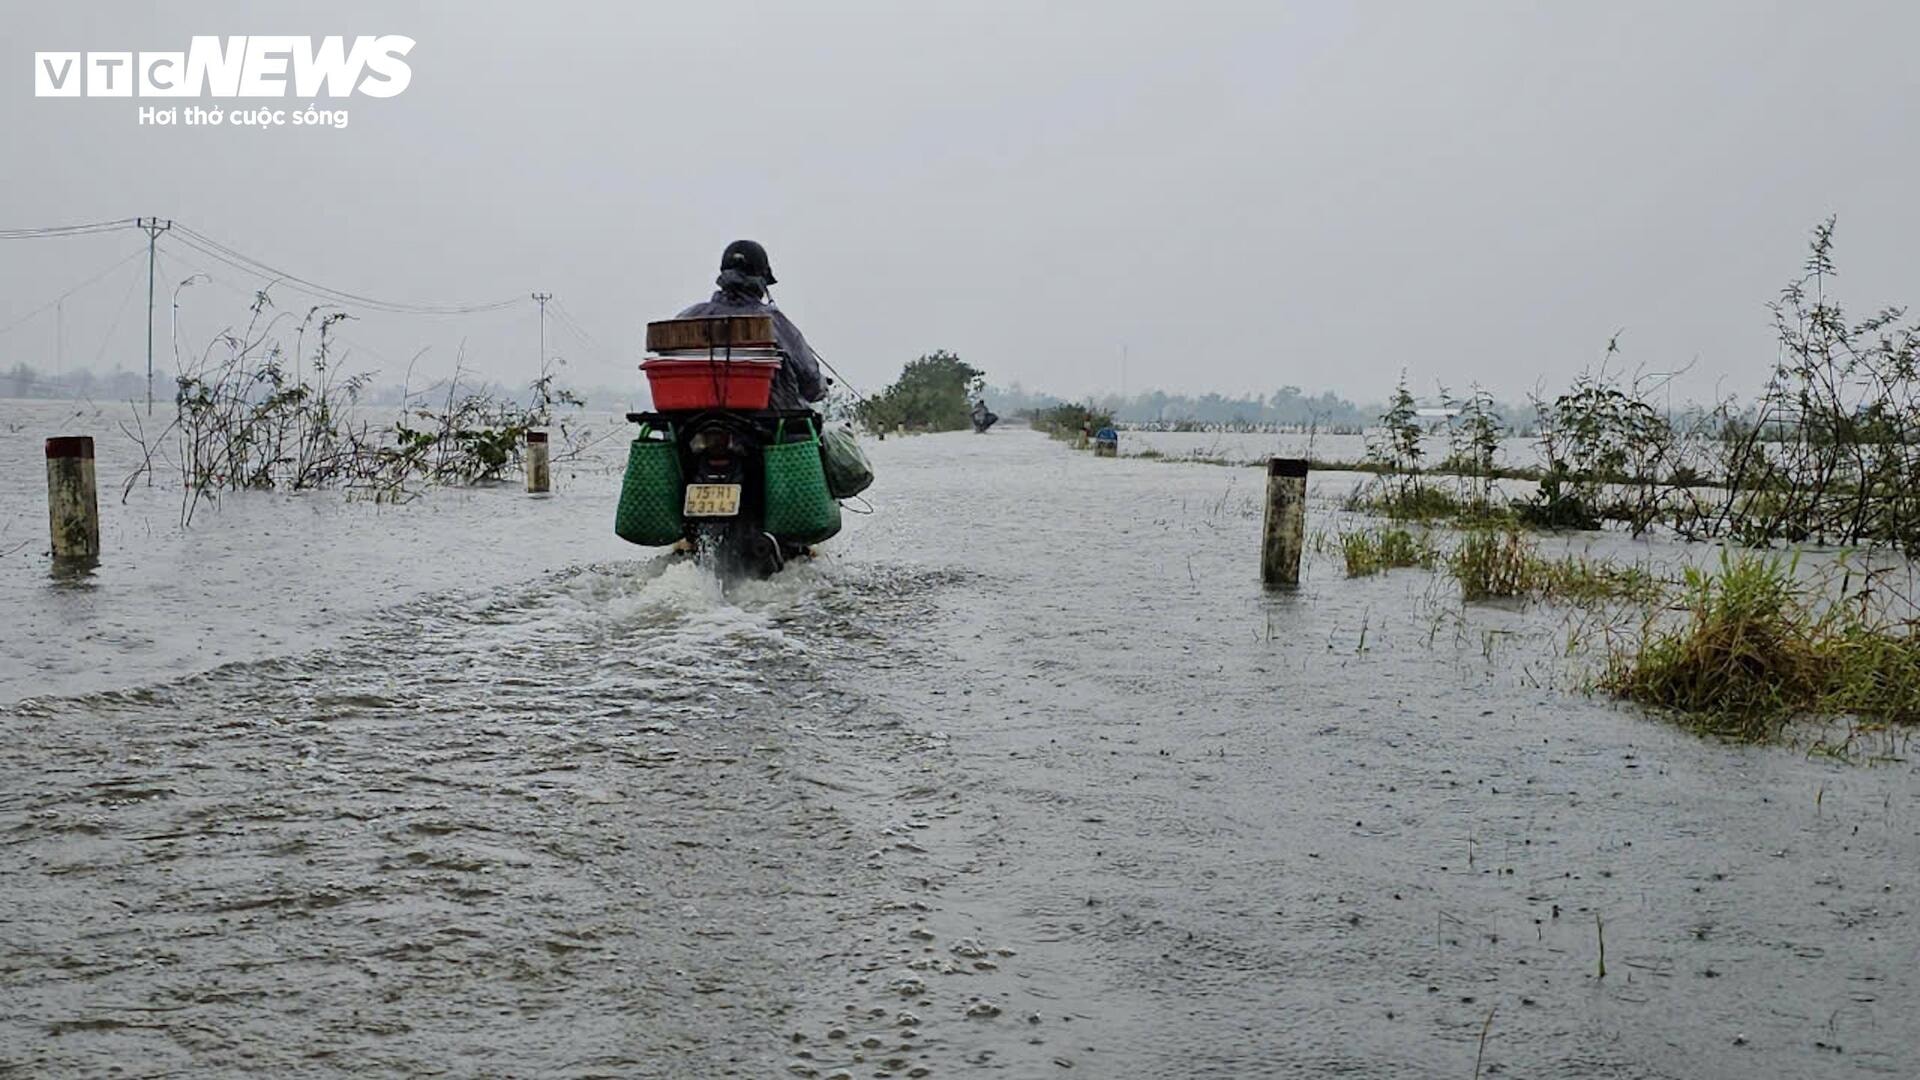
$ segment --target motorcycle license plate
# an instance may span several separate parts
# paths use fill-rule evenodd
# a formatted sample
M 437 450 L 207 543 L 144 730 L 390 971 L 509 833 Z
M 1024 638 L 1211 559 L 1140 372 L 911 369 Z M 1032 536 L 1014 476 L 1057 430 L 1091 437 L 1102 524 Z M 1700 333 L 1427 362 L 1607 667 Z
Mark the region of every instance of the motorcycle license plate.
M 690 484 L 685 489 L 683 509 L 684 517 L 729 517 L 738 515 L 742 486 L 738 484 Z

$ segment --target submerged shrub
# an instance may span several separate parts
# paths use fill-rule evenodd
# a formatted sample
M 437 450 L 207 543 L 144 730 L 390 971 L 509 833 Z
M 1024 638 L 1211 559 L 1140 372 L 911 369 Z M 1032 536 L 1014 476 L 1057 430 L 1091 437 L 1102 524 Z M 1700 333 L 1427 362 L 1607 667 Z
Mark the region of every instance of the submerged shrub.
M 1423 454 L 1421 443 L 1423 430 L 1419 423 L 1415 399 L 1408 388 L 1406 372 L 1404 370 L 1387 409 L 1379 418 L 1380 430 L 1369 440 L 1368 459 L 1383 467 L 1385 473 L 1405 484 L 1418 485 L 1418 475 L 1421 471 Z
M 1675 529 L 1688 537 L 1732 537 L 1744 543 L 1809 540 L 1837 544 L 1881 543 L 1920 556 L 1920 336 L 1920 325 L 1897 306 L 1858 319 L 1848 313 L 1834 295 L 1833 221 L 1831 217 L 1815 228 L 1801 276 L 1788 284 L 1772 307 L 1779 360 L 1758 402 L 1722 408 L 1718 469 L 1726 494 L 1682 502 L 1672 515 Z
M 870 431 L 889 431 L 902 424 L 913 430 L 938 431 L 966 430 L 971 424 L 970 409 L 984 391 L 984 373 L 944 349 L 908 362 L 895 382 L 882 391 L 862 400 L 854 408 L 855 417 Z
M 1615 696 L 1673 712 L 1704 729 L 1748 739 L 1767 738 L 1798 714 L 1847 715 L 1875 722 L 1920 722 L 1920 642 L 1910 625 L 1874 621 L 1863 605 L 1841 604 L 1821 609 L 1814 590 L 1796 578 L 1797 560 L 1753 554 L 1723 555 L 1718 573 L 1688 570 L 1683 619 L 1671 626 L 1648 625 L 1634 645 L 1613 650 L 1600 685 Z
M 1573 555 L 1551 558 L 1541 556 L 1533 542 L 1512 526 L 1500 530 L 1484 529 L 1469 533 L 1448 559 L 1448 570 L 1460 584 L 1464 600 L 1479 600 L 1521 597 L 1562 601 L 1578 605 L 1592 605 L 1614 600 L 1652 601 L 1663 592 L 1663 583 L 1642 566 L 1623 566 Z
M 1690 568 L 1686 575 L 1685 620 L 1671 628 L 1647 627 L 1633 651 L 1612 653 L 1602 685 L 1617 696 L 1692 716 L 1707 726 L 1754 738 L 1815 698 L 1820 683 L 1812 622 L 1794 601 L 1789 562 L 1756 555 L 1724 556 L 1719 574 L 1709 574 Z
M 1535 557 L 1533 548 L 1515 529 L 1500 530 L 1477 530 L 1467 534 L 1449 560 L 1449 570 L 1460 583 L 1464 600 L 1474 600 L 1522 596 L 1533 592 Z
M 1823 656 L 1827 669 L 1827 687 L 1818 711 L 1848 715 L 1882 722 L 1910 724 L 1920 722 L 1920 639 L 1909 626 L 1901 633 L 1860 625 L 1849 625 L 1832 634 L 1823 644 Z
M 141 446 L 140 464 L 126 480 L 122 495 L 143 477 L 150 485 L 169 457 L 178 469 L 182 491 L 181 524 L 190 524 L 195 508 L 227 491 L 339 489 L 370 494 L 377 500 L 405 498 L 409 486 L 445 483 L 473 484 L 497 481 L 520 466 L 527 432 L 555 423 L 555 407 L 582 405 L 543 368 L 526 403 L 509 400 L 484 387 L 462 392 L 459 368 L 446 386 L 444 407 L 433 407 L 403 392 L 406 407 L 391 426 L 373 424 L 360 399 L 372 376 L 344 373 L 334 328 L 352 316 L 328 305 L 313 305 L 297 323 L 288 314 L 276 315 L 268 288 L 256 292 L 245 326 L 216 335 L 198 361 L 177 365 L 174 420 L 151 435 L 137 425 L 127 433 Z M 562 460 L 576 448 L 565 420 L 559 422 L 563 450 L 553 460 Z
M 1535 593 L 1543 597 L 1579 604 L 1593 604 L 1611 600 L 1654 601 L 1664 592 L 1663 583 L 1643 567 L 1618 565 L 1577 556 L 1567 556 L 1562 558 L 1536 560 L 1530 574 Z
M 1417 536 L 1403 528 L 1382 528 L 1343 533 L 1339 538 L 1348 578 L 1366 576 L 1391 568 L 1410 567 L 1433 567 L 1437 558 L 1437 551 L 1425 535 Z
M 1368 484 L 1356 490 L 1344 503 L 1349 511 L 1376 513 L 1395 521 L 1427 523 L 1447 521 L 1475 524 L 1503 523 L 1515 520 L 1514 513 L 1505 507 L 1470 496 L 1465 496 L 1438 486 L 1383 482 Z
M 1114 419 L 1111 411 L 1099 409 L 1090 404 L 1064 403 L 1050 408 L 1035 410 L 1029 423 L 1033 429 L 1047 433 L 1052 439 L 1075 440 L 1084 432 L 1090 432 L 1114 425 Z

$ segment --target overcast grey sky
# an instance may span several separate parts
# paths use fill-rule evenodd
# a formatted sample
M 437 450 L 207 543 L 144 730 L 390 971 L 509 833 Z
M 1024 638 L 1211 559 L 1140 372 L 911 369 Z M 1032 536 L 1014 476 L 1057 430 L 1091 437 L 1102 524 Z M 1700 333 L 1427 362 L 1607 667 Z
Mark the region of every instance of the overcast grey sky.
M 1288 383 L 1378 400 L 1404 366 L 1420 388 L 1481 382 L 1506 397 L 1563 382 L 1623 327 L 1628 360 L 1659 370 L 1694 362 L 1684 394 L 1754 386 L 1772 358 L 1765 305 L 1800 262 L 1808 228 L 1837 212 L 1843 295 L 1858 308 L 1920 298 L 1914 186 L 1920 7 L 1912 4 L 1682 3 L 550 3 L 229 5 L 9 4 L 0 108 L 0 229 L 159 213 L 299 275 L 367 295 L 430 303 L 556 292 L 601 348 L 553 332 L 579 381 L 631 384 L 643 325 L 707 294 L 720 247 L 742 235 L 766 242 L 781 281 L 775 295 L 825 355 L 858 386 L 883 385 L 907 358 L 944 346 L 1005 381 L 1071 394 L 1118 388 L 1138 389 L 1266 391 Z M 393 100 L 350 97 L 347 131 L 141 128 L 137 99 L 35 99 L 30 82 L 34 50 L 184 49 L 191 34 L 411 35 L 412 86 Z M 367 319 L 349 328 L 358 367 L 432 348 L 422 368 L 444 371 L 463 337 L 474 368 L 517 381 L 536 355 L 532 302 L 500 315 Z M 144 278 L 139 260 L 64 304 L 67 364 L 143 365 Z M 0 327 L 106 266 L 139 239 L 0 241 Z M 237 312 L 252 279 L 212 264 L 219 283 L 182 292 L 182 340 L 199 343 Z M 0 362 L 51 363 L 53 324 L 42 316 L 0 335 Z M 192 266 L 176 255 L 159 288 L 163 296 Z

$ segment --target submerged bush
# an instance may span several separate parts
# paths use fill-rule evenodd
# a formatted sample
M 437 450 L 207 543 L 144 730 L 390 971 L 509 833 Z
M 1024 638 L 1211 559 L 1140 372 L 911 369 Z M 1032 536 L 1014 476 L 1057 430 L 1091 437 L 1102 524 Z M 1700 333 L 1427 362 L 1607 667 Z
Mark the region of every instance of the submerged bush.
M 197 506 L 229 491 L 345 489 L 381 500 L 403 498 L 418 484 L 496 482 L 520 466 L 527 433 L 555 423 L 555 407 L 583 404 L 542 369 L 527 403 L 508 400 L 487 389 L 462 390 L 459 369 L 446 386 L 444 408 L 428 405 L 403 392 L 407 407 L 392 425 L 375 424 L 359 398 L 371 377 L 345 373 L 334 329 L 352 316 L 328 305 L 314 305 L 296 322 L 292 313 L 274 313 L 269 289 L 256 292 L 245 326 L 219 333 L 196 361 L 176 362 L 175 416 L 165 429 L 151 435 L 138 426 L 123 428 L 141 447 L 141 462 L 126 481 L 122 495 L 144 476 L 149 484 L 168 462 L 178 470 L 182 492 L 181 523 L 189 524 Z M 556 462 L 577 451 L 574 435 L 563 420 Z
M 1674 528 L 1690 537 L 1733 537 L 1747 543 L 1802 540 L 1847 545 L 1875 542 L 1920 556 L 1920 325 L 1898 307 L 1885 308 L 1857 320 L 1846 312 L 1834 295 L 1833 218 L 1815 228 L 1802 276 L 1787 286 L 1772 307 L 1780 360 L 1758 402 L 1743 408 L 1722 407 L 1719 469 L 1725 496 L 1681 500 L 1673 515 Z
M 1643 567 L 1623 566 L 1573 555 L 1551 558 L 1540 555 L 1535 544 L 1517 529 L 1510 526 L 1503 529 L 1482 529 L 1469 533 L 1448 559 L 1448 570 L 1461 586 L 1463 600 L 1481 600 L 1521 597 L 1589 605 L 1615 600 L 1652 601 L 1662 593 L 1662 583 Z
M 1447 521 L 1465 524 L 1495 525 L 1513 522 L 1516 516 L 1506 507 L 1437 486 L 1383 482 L 1367 484 L 1355 490 L 1343 505 L 1350 511 L 1381 514 L 1395 521 L 1426 523 Z
M 1664 593 L 1664 583 L 1643 567 L 1618 565 L 1577 556 L 1568 556 L 1557 559 L 1535 559 L 1531 572 L 1533 591 L 1537 596 L 1578 604 L 1594 604 L 1613 600 L 1654 601 Z
M 1800 542 L 1886 545 L 1920 557 L 1920 322 L 1896 306 L 1855 318 L 1834 297 L 1833 219 L 1816 226 L 1802 271 L 1770 306 L 1779 359 L 1759 397 L 1675 411 L 1658 396 L 1673 377 L 1619 369 L 1617 339 L 1608 342 L 1604 358 L 1557 395 L 1535 397 L 1537 470 L 1501 469 L 1494 460 L 1503 430 L 1490 400 L 1478 392 L 1460 406 L 1446 457 L 1434 467 L 1422 459 L 1420 415 L 1403 374 L 1373 434 L 1365 462 L 1349 465 L 1378 475 L 1353 505 L 1404 520 L 1489 519 L 1497 499 L 1491 479 L 1507 475 L 1538 480 L 1535 492 L 1497 509 L 1534 528 L 1591 530 L 1618 523 L 1636 535 L 1661 527 L 1689 540 L 1730 540 L 1753 546 Z M 1436 494 L 1435 476 L 1459 476 L 1459 497 Z
M 1821 681 L 1814 621 L 1796 602 L 1791 582 L 1792 565 L 1776 558 L 1745 555 L 1724 558 L 1718 575 L 1689 568 L 1686 577 L 1685 621 L 1672 628 L 1648 627 L 1633 650 L 1612 653 L 1602 685 L 1617 696 L 1692 716 L 1710 726 L 1752 737 L 1817 699 Z
M 1348 578 L 1366 576 L 1388 569 L 1406 567 L 1433 567 L 1438 557 L 1438 552 L 1426 535 L 1417 536 L 1403 528 L 1383 528 L 1343 533 L 1339 539 Z
M 935 431 L 964 430 L 971 426 L 970 407 L 984 393 L 984 373 L 961 360 L 959 356 L 941 349 L 906 363 L 900 377 L 886 389 L 861 401 L 854 409 L 855 415 L 869 431 L 889 431 L 900 425 L 914 430 Z
M 1532 547 L 1515 529 L 1501 530 L 1477 530 L 1467 534 L 1449 560 L 1449 570 L 1461 585 L 1463 599 L 1474 600 L 1523 596 L 1532 591 L 1534 556 Z
M 1539 427 L 1537 444 L 1547 469 L 1535 499 L 1522 510 L 1528 523 L 1550 528 L 1597 528 L 1605 518 L 1625 522 L 1636 536 L 1660 516 L 1664 488 L 1654 479 L 1672 473 L 1678 444 L 1670 422 L 1650 403 L 1650 387 L 1613 371 L 1604 360 L 1599 370 L 1580 374 L 1570 389 L 1550 402 L 1536 402 Z M 1607 362 L 1618 353 L 1618 338 L 1607 343 Z
M 1749 739 L 1770 737 L 1788 720 L 1799 715 L 1847 715 L 1877 722 L 1920 722 L 1920 641 L 1911 625 L 1876 622 L 1864 603 L 1843 603 L 1820 609 L 1814 589 L 1798 582 L 1795 560 L 1754 554 L 1723 555 L 1718 573 L 1688 570 L 1683 619 L 1671 626 L 1648 625 L 1634 645 L 1613 650 L 1600 685 L 1617 697 L 1673 712 L 1704 729 Z
M 1074 403 L 1065 403 L 1046 409 L 1038 410 L 1031 416 L 1030 425 L 1034 430 L 1042 431 L 1057 439 L 1071 440 L 1079 438 L 1083 432 L 1090 433 L 1113 426 L 1113 413 L 1092 406 Z
M 1497 461 L 1500 441 L 1506 432 L 1506 425 L 1490 393 L 1476 385 L 1461 404 L 1456 423 L 1450 425 L 1448 435 L 1449 453 L 1436 470 L 1457 475 L 1463 500 L 1471 505 L 1490 507 L 1494 496 L 1494 482 L 1499 472 Z

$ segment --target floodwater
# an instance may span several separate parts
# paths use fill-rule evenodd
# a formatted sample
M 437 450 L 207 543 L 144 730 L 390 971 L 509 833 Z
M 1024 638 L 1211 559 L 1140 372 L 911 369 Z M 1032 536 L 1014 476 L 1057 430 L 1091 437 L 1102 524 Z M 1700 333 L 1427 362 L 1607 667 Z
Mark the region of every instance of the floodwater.
M 13 1076 L 1112 1077 L 1912 1077 L 1920 1032 L 1920 780 L 1896 740 L 1874 758 L 1844 763 L 1790 748 L 1722 745 L 1581 693 L 1557 609 L 1460 605 L 1419 570 L 1346 581 L 1330 555 L 1310 554 L 1300 590 L 1268 595 L 1258 585 L 1259 472 L 1082 455 L 1021 429 L 873 442 L 873 505 L 813 564 L 733 590 L 609 536 L 619 445 L 555 469 L 557 493 L 438 492 L 396 508 L 319 495 L 232 497 L 179 530 L 177 492 L 116 489 L 128 461 L 109 411 L 0 403 L 0 590 L 0 1074 Z M 55 580 L 42 553 L 41 438 L 90 431 L 100 437 L 106 555 L 91 577 Z M 1315 480 L 1314 527 L 1333 524 L 1340 477 Z M 1662 556 L 1659 546 L 1607 537 L 1614 554 Z

